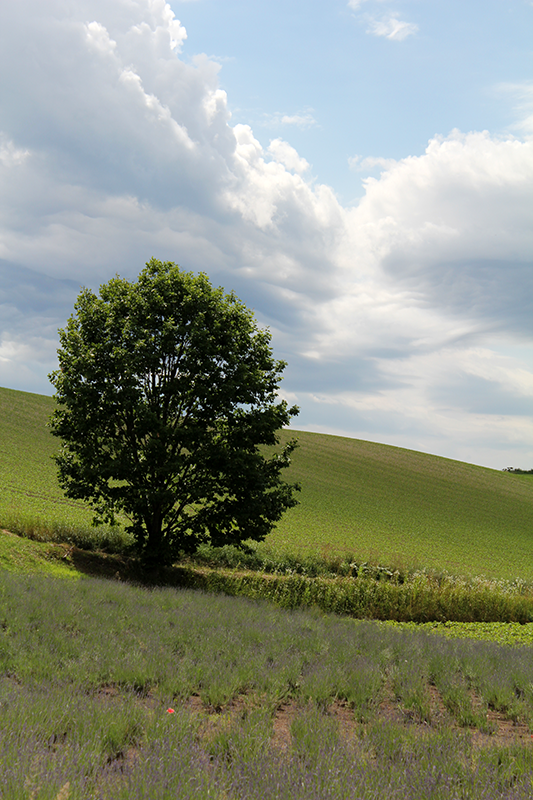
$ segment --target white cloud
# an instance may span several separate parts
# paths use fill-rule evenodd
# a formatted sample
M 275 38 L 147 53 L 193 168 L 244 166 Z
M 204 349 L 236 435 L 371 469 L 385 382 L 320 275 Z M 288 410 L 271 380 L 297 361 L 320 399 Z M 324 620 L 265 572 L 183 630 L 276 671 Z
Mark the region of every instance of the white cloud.
M 378 167 L 379 167 L 381 171 L 388 170 L 395 166 L 397 162 L 395 159 L 380 157 L 362 157 L 358 155 L 348 158 L 349 168 L 357 172 L 371 171 Z
M 104 26 L 97 22 L 94 21 L 85 25 L 87 40 L 90 46 L 100 53 L 106 55 L 114 55 L 117 46 L 116 42 L 111 39 L 108 32 Z
M 494 87 L 495 93 L 512 98 L 517 119 L 510 128 L 516 132 L 529 137 L 533 135 L 533 80 L 519 83 L 499 83 Z
M 165 3 L 154 0 L 79 0 L 66 18 L 61 0 L 7 5 L 0 35 L 0 81 L 4 88 L 0 117 L 0 305 L 4 347 L 0 352 L 0 383 L 45 391 L 35 376 L 52 368 L 55 330 L 65 322 L 80 283 L 95 287 L 117 272 L 133 279 L 149 256 L 178 261 L 184 268 L 208 271 L 214 282 L 234 289 L 272 329 L 276 351 L 290 362 L 283 391 L 303 407 L 302 426 L 328 428 L 450 455 L 458 452 L 454 437 L 482 452 L 486 463 L 507 462 L 509 449 L 520 446 L 533 457 L 533 438 L 521 412 L 521 398 L 529 398 L 533 360 L 504 357 L 501 338 L 525 341 L 532 331 L 531 296 L 533 142 L 472 132 L 433 138 L 424 154 L 395 161 L 378 157 L 352 158 L 351 168 L 382 173 L 364 180 L 365 195 L 356 208 L 343 209 L 331 188 L 305 178 L 309 164 L 281 137 L 264 149 L 248 125 L 231 125 L 227 97 L 218 84 L 219 65 L 203 55 L 186 64 L 176 53 L 186 34 Z M 296 115 L 274 115 L 280 126 L 313 116 L 308 110 Z M 492 452 L 481 442 L 489 427 L 491 421 Z M 43 69 L 24 55 L 39 50 Z M 506 392 L 518 396 L 515 405 L 506 399 Z
M 0 343 L 0 362 L 8 362 L 18 360 L 23 360 L 30 354 L 30 349 L 28 345 L 24 343 L 20 344 L 10 340 L 4 339 Z
M 383 37 L 397 41 L 402 41 L 409 36 L 417 33 L 419 29 L 415 23 L 410 23 L 399 19 L 398 13 L 390 10 L 387 14 L 378 18 L 371 13 L 361 14 L 355 14 L 356 17 L 367 22 L 368 27 L 366 32 L 379 37 Z M 370 0 L 348 0 L 348 7 L 355 11 L 360 11 L 362 5 Z M 374 2 L 382 3 L 385 0 L 374 0 Z
M 303 129 L 309 128 L 318 124 L 311 112 L 311 109 L 303 112 L 291 115 L 280 112 L 276 112 L 273 114 L 264 114 L 263 125 L 274 128 L 286 125 L 297 127 Z
M 279 138 L 271 141 L 268 148 L 268 151 L 276 162 L 283 164 L 289 170 L 301 174 L 309 169 L 309 164 L 304 158 L 300 157 L 296 150 L 286 142 Z
M 429 144 L 424 155 L 400 160 L 383 173 L 380 179 L 365 178 L 366 195 L 351 217 L 367 224 L 378 225 L 376 232 L 388 257 L 388 268 L 400 274 L 400 263 L 405 265 L 401 271 L 404 276 L 421 274 L 418 264 L 426 264 L 430 272 L 435 263 L 445 264 L 459 258 L 464 262 L 470 259 L 504 259 L 508 262 L 530 259 L 533 248 L 533 232 L 527 222 L 533 210 L 533 200 L 530 189 L 533 178 L 533 142 L 493 138 L 486 132 L 463 134 L 455 130 L 447 137 L 435 137 Z
M 367 32 L 379 37 L 383 37 L 397 41 L 402 41 L 409 36 L 417 33 L 418 27 L 416 24 L 403 21 L 393 14 L 379 19 L 370 19 Z
M 281 118 L 281 124 L 289 125 L 293 125 L 299 127 L 310 127 L 317 124 L 315 120 L 311 113 L 307 113 L 302 115 L 297 114 L 295 115 L 283 115 Z
M 5 137 L 0 135 L 0 164 L 4 167 L 11 167 L 20 165 L 27 159 L 30 154 L 30 150 L 17 148 L 14 143 Z

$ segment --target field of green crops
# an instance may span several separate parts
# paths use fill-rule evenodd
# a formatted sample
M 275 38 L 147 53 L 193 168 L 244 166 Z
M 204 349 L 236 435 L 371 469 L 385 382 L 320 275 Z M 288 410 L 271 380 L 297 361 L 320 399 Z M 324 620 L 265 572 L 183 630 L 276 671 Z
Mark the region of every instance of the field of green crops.
M 300 505 L 288 512 L 266 542 L 271 549 L 298 554 L 315 551 L 327 554 L 347 552 L 383 564 L 426 568 L 466 575 L 485 575 L 491 578 L 533 580 L 533 476 L 510 474 L 394 447 L 328 435 L 299 432 L 300 443 L 286 478 L 301 481 Z M 70 531 L 84 531 L 87 541 L 95 534 L 90 528 L 91 512 L 81 503 L 65 499 L 58 485 L 51 456 L 58 444 L 49 433 L 45 423 L 54 406 L 52 398 L 0 388 L 0 525 L 13 530 L 42 529 L 43 539 L 56 530 L 64 537 Z
M 301 505 L 287 513 L 270 540 L 284 549 L 323 548 L 336 550 L 345 548 L 382 563 L 408 564 L 428 568 L 445 569 L 454 574 L 482 574 L 497 578 L 533 579 L 533 476 L 510 474 L 404 449 L 346 438 L 302 432 L 298 434 L 300 447 L 293 455 L 292 477 L 302 482 Z
M 51 397 L 0 388 L 0 527 L 47 541 L 56 539 L 67 542 L 70 538 L 93 547 L 97 540 L 114 542 L 118 547 L 121 536 L 105 527 L 96 530 L 92 526 L 92 512 L 84 503 L 67 499 L 58 484 L 55 464 L 51 458 L 58 447 L 58 441 L 52 437 L 47 426 L 49 416 L 54 408 L 54 402 Z
M 55 402 L 49 397 L 6 389 L 0 389 L 0 514 L 4 520 L 9 515 L 25 515 L 65 524 L 86 524 L 91 522 L 91 514 L 79 503 L 66 499 L 57 483 L 55 466 L 51 455 L 57 450 L 58 442 L 51 436 L 47 427 L 47 421 Z

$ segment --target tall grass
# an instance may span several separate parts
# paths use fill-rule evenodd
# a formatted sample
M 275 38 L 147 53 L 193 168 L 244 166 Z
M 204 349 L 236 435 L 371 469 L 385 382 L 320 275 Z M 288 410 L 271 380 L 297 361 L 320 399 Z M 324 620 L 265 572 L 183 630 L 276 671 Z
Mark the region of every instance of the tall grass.
M 519 582 L 515 584 L 478 579 L 467 580 L 451 577 L 433 576 L 424 572 L 416 572 L 400 582 L 392 575 L 392 579 L 377 579 L 371 575 L 359 577 L 309 577 L 299 574 L 270 574 L 233 570 L 181 567 L 177 579 L 180 585 L 212 592 L 221 592 L 231 596 L 242 596 L 257 599 L 266 599 L 284 608 L 316 607 L 325 612 L 346 615 L 362 619 L 393 620 L 407 622 L 518 622 L 523 624 L 533 621 L 533 595 L 529 587 L 525 587 Z
M 133 553 L 134 547 L 134 539 L 119 526 L 113 526 L 103 525 L 96 527 L 89 523 L 77 521 L 71 522 L 59 519 L 48 519 L 19 510 L 15 508 L 4 507 L 0 521 L 0 525 L 6 530 L 23 537 L 39 542 L 65 543 L 89 551 L 98 551 L 121 554 Z
M 522 718 L 529 719 L 533 710 L 533 665 L 530 648 L 506 648 L 485 642 L 448 640 L 371 623 L 318 615 L 302 611 L 287 612 L 259 602 L 174 589 L 141 589 L 114 582 L 86 579 L 73 583 L 36 576 L 23 576 L 0 573 L 0 670 L 20 682 L 57 680 L 89 691 L 112 684 L 145 694 L 157 686 L 162 698 L 186 697 L 197 692 L 212 706 L 221 706 L 243 693 L 268 694 L 275 702 L 291 697 L 328 703 L 337 698 L 351 703 L 365 685 L 366 699 L 378 697 L 380 684 L 392 671 L 398 679 L 398 669 L 405 663 L 425 681 L 453 684 L 457 676 L 493 702 L 493 692 L 512 693 Z
M 419 800 L 529 800 L 533 791 L 533 755 L 530 747 L 497 747 L 476 753 L 468 736 L 446 731 L 429 731 L 423 736 L 395 723 L 370 723 L 362 736 L 346 742 L 333 718 L 313 707 L 304 710 L 291 727 L 291 749 L 284 754 L 270 747 L 268 721 L 251 715 L 226 729 L 201 738 L 196 720 L 179 709 L 171 716 L 159 705 L 152 712 L 134 711 L 132 705 L 106 706 L 99 700 L 54 694 L 53 699 L 64 703 L 69 711 L 61 717 L 54 706 L 35 694 L 17 700 L 26 721 L 16 734 L 10 718 L 0 735 L 0 795 L 5 799 L 87 800 L 97 797 L 106 800 L 168 800 L 214 800 L 261 800 L 265 797 L 281 800 L 377 800 L 388 796 Z
M 119 535 L 115 541 L 111 536 L 103 542 L 114 555 L 106 556 L 99 550 L 93 555 L 76 547 L 61 547 L 36 543 L 32 549 L 30 541 L 0 532 L 0 565 L 21 571 L 67 571 L 69 575 L 98 574 L 141 583 L 180 586 L 210 592 L 268 600 L 283 608 L 316 607 L 323 611 L 360 618 L 422 623 L 519 623 L 523 625 L 533 620 L 533 592 L 529 585 L 519 581 L 512 582 L 457 578 L 453 576 L 416 571 L 410 573 L 354 561 L 307 559 L 300 563 L 293 555 L 256 558 L 253 552 L 242 556 L 257 569 L 243 569 L 239 560 L 241 556 L 234 548 L 225 548 L 224 557 L 218 558 L 211 549 L 207 560 L 205 550 L 199 558 L 185 561 L 176 567 L 147 572 L 131 552 L 132 545 Z M 63 534 L 59 539 L 90 549 L 98 544 L 88 530 L 88 540 Z M 219 563 L 234 563 L 234 568 L 222 568 Z M 206 566 L 206 560 L 219 565 L 215 567 Z M 513 639 L 521 638 L 513 630 Z

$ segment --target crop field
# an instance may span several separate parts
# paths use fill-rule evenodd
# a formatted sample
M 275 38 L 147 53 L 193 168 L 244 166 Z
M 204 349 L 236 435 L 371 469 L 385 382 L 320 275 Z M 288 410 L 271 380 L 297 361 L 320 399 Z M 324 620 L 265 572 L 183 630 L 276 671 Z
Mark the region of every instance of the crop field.
M 300 611 L 287 612 L 263 603 L 168 588 L 147 590 L 112 581 L 85 578 L 75 581 L 0 571 L 0 795 L 3 799 L 176 798 L 303 798 L 376 800 L 387 796 L 421 800 L 436 798 L 530 798 L 533 793 L 533 662 L 530 648 L 500 646 L 489 642 L 454 640 L 363 622 Z
M 48 419 L 54 408 L 54 400 L 50 397 L 1 388 L 0 393 L 0 526 L 16 532 L 25 533 L 44 540 L 57 539 L 64 541 L 73 538 L 82 543 L 94 546 L 97 541 L 114 543 L 118 546 L 124 536 L 105 528 L 97 530 L 91 527 L 92 512 L 84 503 L 66 498 L 58 484 L 56 467 L 51 456 L 57 451 L 59 443 L 50 433 L 47 427 Z
M 530 581 L 533 576 L 533 476 L 510 474 L 399 448 L 346 438 L 297 431 L 300 446 L 293 455 L 290 478 L 302 481 L 301 504 L 287 513 L 270 539 L 270 543 L 285 549 L 303 550 L 321 547 L 327 550 L 349 549 L 381 563 L 418 565 L 426 568 L 445 569 L 454 574 L 473 574 L 510 579 L 521 577 Z
M 65 524 L 89 524 L 92 516 L 81 503 L 66 499 L 57 483 L 55 465 L 52 460 L 52 455 L 57 449 L 58 443 L 51 435 L 46 427 L 48 418 L 54 407 L 53 398 L 5 389 L 0 389 L 0 506 L 2 515 L 17 514 L 37 518 Z
M 349 552 L 363 559 L 385 564 L 443 570 L 462 575 L 485 575 L 491 578 L 533 580 L 533 476 L 509 474 L 389 446 L 314 433 L 294 432 L 300 443 L 286 478 L 301 481 L 300 505 L 288 511 L 266 542 L 270 549 L 302 555 L 313 551 L 326 554 Z M 91 530 L 92 513 L 82 503 L 66 500 L 57 484 L 55 466 L 51 457 L 58 445 L 45 426 L 55 403 L 52 398 L 0 388 L 0 526 L 44 539 L 57 538 L 92 547 L 97 543 L 119 548 L 125 537 L 106 529 Z M 284 430 L 283 437 L 294 434 Z

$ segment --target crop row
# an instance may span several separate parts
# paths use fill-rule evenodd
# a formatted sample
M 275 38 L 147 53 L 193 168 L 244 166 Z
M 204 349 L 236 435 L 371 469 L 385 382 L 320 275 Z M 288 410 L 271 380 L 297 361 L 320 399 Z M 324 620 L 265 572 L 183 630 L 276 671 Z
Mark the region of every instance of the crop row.
M 115 696 L 110 692 L 86 694 L 52 684 L 24 687 L 1 682 L 0 795 L 4 800 L 122 800 L 151 799 L 168 800 L 263 800 L 380 800 L 387 796 L 418 800 L 498 800 L 524 800 L 532 796 L 533 753 L 531 746 L 475 748 L 469 734 L 445 729 L 422 732 L 382 720 L 365 725 L 351 739 L 343 735 L 337 720 L 312 704 L 301 708 L 287 730 L 288 746 L 273 737 L 272 716 L 267 709 L 244 709 L 237 715 L 220 714 L 210 718 L 124 693 Z
M 298 610 L 288 612 L 265 603 L 170 588 L 149 590 L 104 580 L 67 581 L 0 573 L 0 760 L 3 765 L 0 796 L 44 798 L 170 797 L 271 798 L 378 798 L 390 794 L 410 798 L 526 798 L 532 793 L 533 665 L 530 648 L 508 648 L 485 642 L 453 640 Z M 489 742 L 496 737 L 495 719 L 508 720 L 512 730 L 522 731 L 522 743 L 474 749 L 469 731 L 475 730 Z M 287 704 L 297 710 L 289 724 L 285 744 L 276 741 L 275 722 Z M 203 713 L 194 715 L 187 706 L 195 698 Z M 407 724 L 384 718 L 384 706 Z M 342 723 L 331 713 L 334 706 L 344 709 Z

